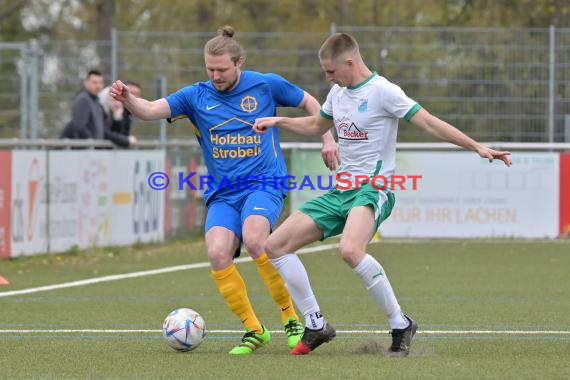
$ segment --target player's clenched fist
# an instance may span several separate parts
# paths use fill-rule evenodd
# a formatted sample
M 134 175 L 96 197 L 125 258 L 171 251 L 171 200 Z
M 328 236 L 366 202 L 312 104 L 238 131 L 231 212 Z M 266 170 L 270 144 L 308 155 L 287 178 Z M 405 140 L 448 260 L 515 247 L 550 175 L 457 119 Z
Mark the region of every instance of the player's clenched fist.
M 127 100 L 130 95 L 129 87 L 119 80 L 117 80 L 117 81 L 113 83 L 110 89 L 110 95 L 115 99 L 121 102 L 123 102 L 127 101 Z
M 258 133 L 263 133 L 267 132 L 267 129 L 275 127 L 278 121 L 282 119 L 281 117 L 263 117 L 265 118 L 260 118 L 256 119 L 256 120 L 253 127 L 254 131 Z

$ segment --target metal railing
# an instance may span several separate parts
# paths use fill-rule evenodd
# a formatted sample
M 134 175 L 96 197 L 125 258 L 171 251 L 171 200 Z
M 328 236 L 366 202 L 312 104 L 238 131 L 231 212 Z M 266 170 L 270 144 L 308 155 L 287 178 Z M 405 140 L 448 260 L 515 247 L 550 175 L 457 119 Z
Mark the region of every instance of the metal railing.
M 59 139 L 25 139 L 12 138 L 8 139 L 0 139 L 0 149 L 36 148 L 43 149 L 53 148 L 68 149 L 80 148 L 91 149 L 103 148 L 108 149 L 123 149 L 106 140 L 81 140 Z M 570 152 L 570 143 L 547 143 L 549 142 L 538 143 L 495 142 L 485 142 L 483 144 L 494 149 L 514 151 L 537 151 Z M 131 149 L 153 149 L 186 148 L 190 147 L 199 148 L 199 145 L 195 139 L 178 139 L 162 140 L 159 139 L 155 140 L 142 140 L 137 142 Z M 399 142 L 396 146 L 397 150 L 407 151 L 424 150 L 448 151 L 463 150 L 465 149 L 451 143 L 439 142 L 434 142 L 430 143 L 422 142 Z M 280 144 L 282 150 L 287 151 L 297 149 L 313 149 L 320 150 L 323 144 L 316 142 L 284 142 Z
M 369 67 L 401 86 L 409 96 L 418 101 L 431 112 L 448 121 L 475 138 L 486 141 L 527 142 L 570 142 L 570 29 L 540 28 L 450 28 L 358 27 L 333 25 L 330 31 L 345 31 L 357 37 L 364 58 Z M 92 67 L 102 67 L 108 83 L 115 78 L 135 80 L 143 85 L 143 96 L 150 99 L 206 78 L 203 62 L 203 45 L 214 33 L 150 32 L 113 31 L 111 41 L 56 41 L 0 44 L 2 55 L 0 79 L 11 85 L 1 87 L 0 97 L 5 98 L 0 109 L 0 125 L 3 131 L 2 137 L 55 137 L 69 119 L 73 96 L 79 89 L 85 72 Z M 328 33 L 240 33 L 236 36 L 247 52 L 246 69 L 279 73 L 323 101 L 330 87 L 324 79 L 316 53 Z M 191 138 L 191 129 L 182 125 L 175 128 L 158 127 L 158 122 L 136 121 L 133 128 L 138 138 Z M 398 139 L 405 142 L 426 141 L 425 136 L 417 129 L 402 121 Z M 300 138 L 284 134 L 284 141 Z M 19 104 L 9 97 L 19 93 Z M 14 127 L 19 116 L 20 132 Z

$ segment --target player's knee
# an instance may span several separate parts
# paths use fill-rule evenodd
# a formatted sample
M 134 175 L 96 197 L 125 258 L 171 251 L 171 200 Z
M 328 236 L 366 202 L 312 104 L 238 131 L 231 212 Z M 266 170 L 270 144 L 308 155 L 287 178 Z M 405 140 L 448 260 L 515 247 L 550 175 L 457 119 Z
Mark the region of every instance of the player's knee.
M 283 254 L 282 252 L 283 250 L 283 246 L 279 240 L 280 239 L 276 239 L 275 235 L 270 235 L 265 244 L 265 251 L 270 258 L 275 258 L 279 257 Z
M 357 266 L 363 254 L 358 246 L 349 242 L 341 241 L 340 246 L 340 253 L 343 259 L 349 266 L 353 268 Z
M 253 258 L 257 258 L 258 257 L 264 253 L 265 240 L 260 237 L 256 236 L 244 236 L 244 244 L 246 248 L 249 253 Z
M 207 249 L 208 255 L 209 260 L 213 268 L 225 268 L 231 264 L 233 254 L 229 253 L 229 249 L 221 244 L 217 242 L 209 245 Z

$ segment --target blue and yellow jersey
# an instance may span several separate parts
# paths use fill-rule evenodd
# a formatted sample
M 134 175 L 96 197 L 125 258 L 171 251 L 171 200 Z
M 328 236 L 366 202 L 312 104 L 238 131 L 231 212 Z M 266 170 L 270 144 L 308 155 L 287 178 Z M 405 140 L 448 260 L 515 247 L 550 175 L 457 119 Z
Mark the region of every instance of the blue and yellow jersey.
M 202 149 L 209 175 L 214 178 L 214 182 L 206 190 L 204 196 L 207 205 L 214 195 L 219 196 L 235 194 L 240 182 L 247 180 L 248 185 L 252 187 L 263 182 L 263 178 L 280 178 L 287 175 L 285 163 L 280 148 L 278 128 L 272 128 L 265 134 L 254 133 L 252 126 L 257 118 L 275 116 L 277 107 L 296 107 L 302 102 L 304 91 L 276 74 L 265 74 L 249 71 L 242 71 L 238 85 L 233 90 L 223 92 L 217 91 L 211 82 L 199 82 L 184 88 L 166 97 L 173 120 L 186 117 L 193 123 L 193 128 Z M 285 195 L 287 190 L 279 186 L 280 191 Z

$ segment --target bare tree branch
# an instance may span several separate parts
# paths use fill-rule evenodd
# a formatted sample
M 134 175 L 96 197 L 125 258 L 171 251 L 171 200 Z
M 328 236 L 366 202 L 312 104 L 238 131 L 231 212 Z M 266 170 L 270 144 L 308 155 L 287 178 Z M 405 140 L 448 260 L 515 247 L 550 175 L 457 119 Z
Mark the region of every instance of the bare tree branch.
M 19 0 L 12 2 L 4 9 L 0 10 L 0 22 L 9 17 L 14 13 L 20 10 L 28 1 L 29 0 Z

